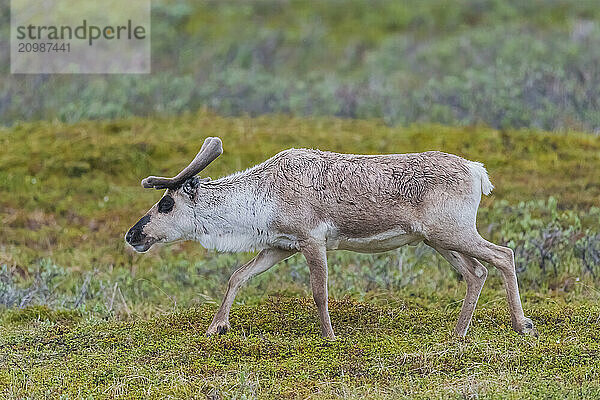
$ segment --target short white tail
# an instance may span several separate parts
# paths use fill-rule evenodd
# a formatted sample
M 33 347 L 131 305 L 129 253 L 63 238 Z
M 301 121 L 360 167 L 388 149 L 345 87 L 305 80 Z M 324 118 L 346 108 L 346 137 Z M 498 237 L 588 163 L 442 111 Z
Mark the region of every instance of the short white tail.
M 490 180 L 487 172 L 483 164 L 479 162 L 469 161 L 469 167 L 474 177 L 479 177 L 481 184 L 482 193 L 485 195 L 489 195 L 494 187 Z

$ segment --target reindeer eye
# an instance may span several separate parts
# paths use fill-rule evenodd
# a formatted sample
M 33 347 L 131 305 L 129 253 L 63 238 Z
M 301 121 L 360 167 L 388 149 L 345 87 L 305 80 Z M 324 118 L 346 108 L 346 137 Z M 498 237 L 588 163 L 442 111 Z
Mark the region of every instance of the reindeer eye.
M 166 213 L 170 212 L 173 208 L 174 204 L 174 199 L 170 196 L 165 196 L 159 201 L 158 205 L 158 209 L 159 213 Z

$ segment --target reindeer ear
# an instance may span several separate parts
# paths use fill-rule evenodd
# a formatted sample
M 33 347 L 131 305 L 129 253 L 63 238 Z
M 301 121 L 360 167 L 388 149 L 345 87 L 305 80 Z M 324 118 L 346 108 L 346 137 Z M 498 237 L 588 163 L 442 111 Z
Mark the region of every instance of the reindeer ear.
M 212 179 L 209 177 L 203 178 L 193 177 L 189 179 L 182 185 L 182 187 L 184 192 L 189 195 L 192 196 L 194 195 L 200 183 L 208 182 Z
M 193 177 L 184 182 L 183 187 L 185 191 L 187 191 L 192 190 L 197 188 L 200 182 L 200 179 L 197 177 Z

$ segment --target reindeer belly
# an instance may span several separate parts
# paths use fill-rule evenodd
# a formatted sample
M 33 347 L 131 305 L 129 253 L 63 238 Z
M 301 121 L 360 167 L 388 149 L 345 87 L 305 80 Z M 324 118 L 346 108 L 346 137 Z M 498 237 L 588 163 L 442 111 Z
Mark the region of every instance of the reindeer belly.
M 408 233 L 401 229 L 394 229 L 370 236 L 362 237 L 350 237 L 341 235 L 335 238 L 328 238 L 327 243 L 327 248 L 331 250 L 336 249 L 347 250 L 364 253 L 374 253 L 387 251 L 409 244 L 416 244 L 424 238 L 421 235 L 413 233 Z

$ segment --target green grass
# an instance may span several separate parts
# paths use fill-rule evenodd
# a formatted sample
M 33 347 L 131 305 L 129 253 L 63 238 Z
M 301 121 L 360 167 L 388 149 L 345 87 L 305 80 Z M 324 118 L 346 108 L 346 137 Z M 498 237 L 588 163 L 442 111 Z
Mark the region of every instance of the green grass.
M 20 124 L 0 131 L 0 393 L 7 398 L 59 397 L 67 398 L 152 396 L 249 398 L 254 397 L 438 397 L 541 397 L 598 397 L 600 388 L 597 371 L 600 268 L 593 258 L 599 251 L 600 137 L 574 132 L 559 134 L 528 130 L 496 130 L 484 127 L 452 128 L 434 124 L 391 128 L 381 122 L 330 118 L 305 119 L 279 115 L 258 117 L 222 117 L 204 111 L 175 118 L 137 118 L 105 122 L 82 122 L 72 125 L 54 122 Z M 465 289 L 449 265 L 423 244 L 375 256 L 335 251 L 328 255 L 333 323 L 340 340 L 330 344 L 319 339 L 317 320 L 310 297 L 307 267 L 298 255 L 251 281 L 240 293 L 231 315 L 232 333 L 222 338 L 204 338 L 204 332 L 222 296 L 229 274 L 252 256 L 208 253 L 195 242 L 159 247 L 141 256 L 124 245 L 123 235 L 162 194 L 139 187 L 141 178 L 153 174 L 175 175 L 194 156 L 206 136 L 221 136 L 226 152 L 203 173 L 214 178 L 255 164 L 285 148 L 307 146 L 336 151 L 362 153 L 410 152 L 437 149 L 484 162 L 496 187 L 492 196 L 483 198 L 477 225 L 485 238 L 514 247 L 526 313 L 532 316 L 540 331 L 540 339 L 522 338 L 510 330 L 500 275 L 492 267 L 472 329 L 464 341 L 450 337 Z
M 393 295 L 387 302 L 358 302 L 348 299 L 332 301 L 331 316 L 339 337 L 334 343 L 320 339 L 315 307 L 310 299 L 272 299 L 257 306 L 235 307 L 232 316 L 232 331 L 224 337 L 205 337 L 204 330 L 216 308 L 206 306 L 147 320 L 127 322 L 80 321 L 44 311 L 31 313 L 27 310 L 10 314 L 11 323 L 0 329 L 0 359 L 5 368 L 0 369 L 0 393 L 7 398 L 27 397 L 96 398 L 336 398 L 522 398 L 597 398 L 600 394 L 600 311 L 597 294 L 594 303 L 580 299 L 572 301 L 533 297 L 524 304 L 538 325 L 541 338 L 521 337 L 506 326 L 507 314 L 499 303 L 484 303 L 476 312 L 473 327 L 466 339 L 456 339 L 450 334 L 460 306 L 456 302 L 446 305 L 447 298 L 420 305 Z

